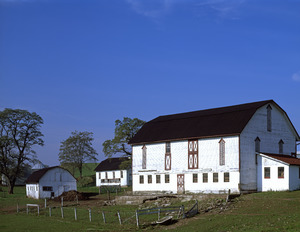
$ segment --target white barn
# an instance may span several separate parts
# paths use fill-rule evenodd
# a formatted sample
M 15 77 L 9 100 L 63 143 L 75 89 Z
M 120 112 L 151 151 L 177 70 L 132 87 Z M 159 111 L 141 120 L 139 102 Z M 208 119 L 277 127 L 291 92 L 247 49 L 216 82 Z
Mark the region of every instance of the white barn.
M 120 157 L 118 158 L 109 158 L 103 161 L 95 168 L 96 174 L 96 185 L 97 187 L 106 186 L 116 186 L 114 185 L 123 186 L 130 186 L 132 182 L 131 169 L 132 168 L 124 169 L 120 169 L 120 165 L 123 161 L 128 160 L 128 158 Z
M 55 167 L 44 168 L 34 172 L 30 175 L 26 181 L 26 196 L 30 198 L 38 199 L 49 198 L 60 196 L 64 192 L 73 190 L 77 190 L 77 183 L 75 177 L 67 170 L 63 168 L 58 166 L 53 166 Z
M 153 119 L 144 125 L 129 143 L 132 147 L 132 160 L 133 192 L 164 192 L 181 193 L 185 192 L 202 193 L 220 193 L 229 191 L 238 193 L 245 192 L 276 190 L 294 190 L 300 188 L 300 163 L 296 156 L 296 143 L 300 138 L 285 111 L 272 100 L 239 105 L 164 116 Z M 268 180 L 265 176 L 269 166 L 271 170 L 271 176 Z M 281 156 L 287 157 L 288 161 L 282 160 Z M 279 177 L 278 171 L 283 176 Z

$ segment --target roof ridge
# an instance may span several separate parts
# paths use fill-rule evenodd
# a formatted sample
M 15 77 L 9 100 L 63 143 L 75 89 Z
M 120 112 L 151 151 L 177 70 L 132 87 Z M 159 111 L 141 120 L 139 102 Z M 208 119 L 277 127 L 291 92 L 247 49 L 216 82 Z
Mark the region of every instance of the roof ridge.
M 260 103 L 264 103 L 263 105 L 268 103 L 270 102 L 274 102 L 272 99 L 271 100 L 267 100 L 255 102 L 246 103 L 229 106 L 222 107 L 210 108 L 202 110 L 199 110 L 181 113 L 171 114 L 166 115 L 162 115 L 148 122 L 154 123 L 163 121 L 167 121 L 184 119 L 189 118 L 202 117 L 207 116 L 207 114 L 199 115 L 187 115 L 186 117 L 182 117 L 174 118 L 177 116 L 187 114 L 194 114 L 202 112 L 207 112 L 211 111 L 227 109 L 232 108 L 237 108 L 230 111 L 224 112 L 216 112 L 209 115 L 214 115 L 225 114 L 234 112 L 239 111 L 244 111 L 252 109 L 257 109 L 262 106 L 260 106 L 247 108 L 243 109 L 239 109 L 238 107 L 249 105 L 254 105 Z M 162 119 L 165 117 L 173 117 L 171 116 L 176 116 L 172 119 Z

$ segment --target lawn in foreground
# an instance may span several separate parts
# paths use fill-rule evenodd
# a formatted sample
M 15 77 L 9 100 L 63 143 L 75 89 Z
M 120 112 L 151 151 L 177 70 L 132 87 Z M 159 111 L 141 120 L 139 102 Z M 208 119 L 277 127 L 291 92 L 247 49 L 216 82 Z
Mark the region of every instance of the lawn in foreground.
M 191 220 L 186 220 L 184 224 L 176 228 L 177 231 L 254 231 L 300 231 L 300 222 L 299 218 L 300 212 L 300 191 L 293 192 L 270 192 L 245 195 L 237 199 L 236 202 L 229 210 L 221 213 L 216 212 L 199 215 Z
M 194 218 L 181 220 L 177 223 L 170 226 L 157 226 L 144 228 L 144 230 L 149 230 L 158 231 L 162 230 L 179 231 L 300 231 L 300 222 L 299 218 L 300 212 L 300 191 L 293 192 L 275 192 L 259 193 L 244 195 L 239 198 L 231 205 L 229 209 L 220 213 L 218 209 L 212 212 L 198 215 Z M 83 220 L 75 221 L 73 217 L 66 219 L 62 219 L 58 217 L 51 217 L 44 215 L 39 216 L 31 215 L 13 213 L 7 213 L 4 211 L 0 211 L 0 231 L 90 231 L 133 231 L 137 230 L 134 221 L 130 224 L 119 226 L 117 219 L 115 223 L 110 223 L 104 224 L 99 218 L 91 223 L 87 220 Z M 130 206 L 114 206 L 106 209 L 114 211 L 118 208 L 123 208 L 127 211 L 134 212 L 134 208 L 130 208 Z M 5 205 L 8 205 L 7 201 L 14 206 L 15 202 L 13 197 L 9 196 L 6 200 L 0 199 L 1 204 L 5 202 Z M 21 193 L 14 196 L 18 199 L 25 202 L 30 199 L 22 199 Z M 86 213 L 86 219 L 88 218 Z

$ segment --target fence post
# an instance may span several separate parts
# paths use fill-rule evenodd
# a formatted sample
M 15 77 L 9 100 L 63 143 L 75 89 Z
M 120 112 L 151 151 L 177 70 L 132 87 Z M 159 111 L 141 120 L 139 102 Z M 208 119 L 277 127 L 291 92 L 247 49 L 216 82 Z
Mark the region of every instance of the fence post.
M 45 206 L 44 204 L 45 208 L 46 210 L 47 204 L 47 199 L 45 197 Z
M 29 212 L 28 205 L 25 207 L 27 207 L 26 210 L 28 215 Z
M 39 206 L 39 204 L 37 208 L 38 208 L 38 216 L 40 212 L 39 208 L 40 210 Z
M 91 209 L 89 207 L 88 211 L 89 209 L 89 219 L 91 223 L 92 220 Z
M 160 216 L 161 210 L 159 207 L 158 214 L 158 220 L 160 220 Z
M 51 218 L 51 207 L 49 207 L 49 215 Z
M 121 217 L 119 211 L 117 211 L 118 216 L 120 225 L 122 224 Z
M 63 207 L 63 197 L 61 197 L 61 207 Z
M 78 195 L 76 195 L 76 201 L 78 205 Z
M 106 220 L 104 211 L 102 211 L 102 214 L 104 223 L 106 223 Z
M 75 219 L 77 222 L 77 210 L 75 206 L 74 211 Z
M 136 210 L 136 219 L 137 227 L 139 227 L 139 223 L 138 210 Z
M 64 217 L 63 206 L 62 208 L 61 206 L 61 215 L 63 219 Z

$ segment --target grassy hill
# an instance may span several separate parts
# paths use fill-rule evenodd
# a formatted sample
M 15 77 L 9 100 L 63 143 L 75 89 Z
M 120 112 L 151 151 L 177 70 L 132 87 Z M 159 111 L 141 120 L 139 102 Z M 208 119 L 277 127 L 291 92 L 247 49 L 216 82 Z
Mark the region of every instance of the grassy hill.
M 84 163 L 83 165 L 82 176 L 84 177 L 88 176 L 92 176 L 95 175 L 95 171 L 94 170 L 97 166 L 100 163 Z M 77 168 L 74 173 L 75 178 L 78 178 L 80 175 L 79 171 Z
M 244 195 L 234 200 L 226 209 L 217 208 L 206 213 L 201 213 L 192 218 L 180 220 L 175 224 L 167 226 L 152 226 L 140 229 L 139 231 L 143 230 L 162 231 L 160 230 L 179 231 L 276 231 L 300 231 L 300 222 L 299 218 L 300 212 L 300 191 L 292 192 L 273 192 L 259 193 Z M 88 222 L 87 205 L 78 205 L 78 210 L 82 210 L 86 218 L 85 220 L 74 221 L 73 206 L 66 207 L 66 218 L 62 220 L 59 214 L 60 208 L 53 210 L 53 216 L 51 217 L 44 215 L 39 216 L 32 214 L 26 216 L 26 211 L 18 214 L 16 212 L 16 202 L 23 206 L 27 203 L 38 203 L 43 207 L 43 200 L 26 199 L 25 194 L 25 187 L 17 187 L 15 195 L 8 195 L 0 192 L 0 231 L 85 231 L 89 230 L 98 231 L 137 231 L 134 218 L 135 209 L 139 206 L 99 206 L 96 199 L 91 201 L 93 210 L 97 210 L 98 214 L 93 214 L 93 217 L 99 217 L 92 222 Z M 113 223 L 104 224 L 101 220 L 101 213 L 103 210 L 107 212 L 119 210 L 124 218 L 127 212 L 127 217 L 133 215 L 132 221 L 128 222 L 124 225 L 119 225 L 117 220 Z M 199 202 L 200 206 L 205 203 Z

